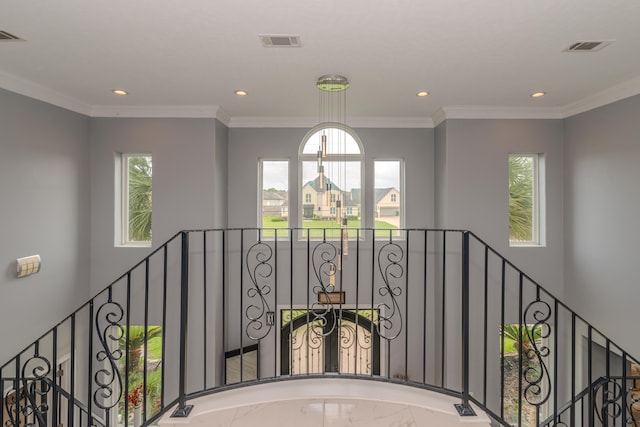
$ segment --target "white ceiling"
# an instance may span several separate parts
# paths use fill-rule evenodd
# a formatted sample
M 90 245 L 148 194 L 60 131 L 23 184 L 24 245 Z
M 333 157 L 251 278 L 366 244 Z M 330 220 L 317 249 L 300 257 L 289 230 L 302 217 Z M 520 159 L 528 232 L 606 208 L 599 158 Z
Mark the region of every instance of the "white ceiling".
M 401 123 L 437 123 L 439 117 L 520 115 L 538 117 L 558 117 L 640 92 L 640 2 L 636 0 L 257 0 L 63 0 L 50 1 L 2 0 L 0 7 L 0 28 L 27 41 L 0 43 L 0 86 L 90 115 L 206 115 L 216 111 L 237 126 L 253 123 L 305 123 L 317 117 L 317 77 L 332 73 L 346 75 L 352 84 L 348 91 L 348 123 L 371 120 Z M 259 34 L 295 34 L 301 37 L 302 48 L 263 48 Z M 562 50 L 578 40 L 613 40 L 611 45 L 596 53 L 567 53 Z M 131 95 L 121 98 L 110 93 L 113 88 L 127 89 Z M 232 93 L 237 89 L 247 90 L 250 95 L 241 99 Z M 534 100 L 529 93 L 546 90 L 547 96 Z M 432 95 L 420 99 L 414 94 L 427 89 Z

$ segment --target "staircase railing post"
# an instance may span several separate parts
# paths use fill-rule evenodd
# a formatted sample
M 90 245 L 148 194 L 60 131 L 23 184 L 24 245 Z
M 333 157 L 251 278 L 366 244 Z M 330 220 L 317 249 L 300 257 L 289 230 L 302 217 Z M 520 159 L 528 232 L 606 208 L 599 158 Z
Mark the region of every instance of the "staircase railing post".
M 188 416 L 194 405 L 186 405 L 187 359 L 187 343 L 188 321 L 188 301 L 189 279 L 189 233 L 184 230 L 181 234 L 181 285 L 180 308 L 180 324 L 179 363 L 178 406 L 171 416 L 176 417 L 183 418 Z
M 470 313 L 469 290 L 469 232 L 465 230 L 462 234 L 461 281 L 461 293 L 462 297 L 461 306 L 462 311 L 461 315 L 462 319 L 462 401 L 460 404 L 454 404 L 460 416 L 476 416 L 475 412 L 469 403 L 469 347 Z

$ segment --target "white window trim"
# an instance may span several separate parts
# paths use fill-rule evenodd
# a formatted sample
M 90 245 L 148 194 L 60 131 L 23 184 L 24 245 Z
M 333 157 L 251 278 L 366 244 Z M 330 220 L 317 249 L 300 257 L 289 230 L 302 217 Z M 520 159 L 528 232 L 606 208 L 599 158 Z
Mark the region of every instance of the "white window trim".
M 533 183 L 532 194 L 533 201 L 532 216 L 532 241 L 512 241 L 509 235 L 509 247 L 546 247 L 546 182 L 545 157 L 544 153 L 539 153 L 523 152 L 521 153 L 509 153 L 507 158 L 514 157 L 533 157 Z
M 129 188 L 128 184 L 129 178 L 128 163 L 128 159 L 132 157 L 140 157 L 144 156 L 153 157 L 151 153 L 135 153 L 116 153 L 115 164 L 115 171 L 114 175 L 116 179 L 115 187 L 116 191 L 115 204 L 115 212 L 114 216 L 115 220 L 115 247 L 137 247 L 144 248 L 152 246 L 152 239 L 148 241 L 130 241 L 129 238 Z
M 405 158 L 389 158 L 385 157 L 383 158 L 373 158 L 373 184 L 374 198 L 375 196 L 375 187 L 376 169 L 375 171 L 376 162 L 393 161 L 399 162 L 400 184 L 400 188 L 398 189 L 400 194 L 400 220 L 399 229 L 401 230 L 406 228 L 406 209 L 405 180 Z M 372 207 L 372 215 L 374 215 L 376 208 L 374 204 Z M 374 216 L 373 221 L 374 226 L 376 218 Z M 405 235 L 402 232 L 401 235 Z
M 331 128 L 339 129 L 344 131 L 352 137 L 358 146 L 361 154 L 355 154 L 331 155 L 327 161 L 340 161 L 351 162 L 356 161 L 360 163 L 360 181 L 361 185 L 360 198 L 360 206 L 361 228 L 364 228 L 368 217 L 365 208 L 365 189 L 366 185 L 365 176 L 365 158 L 364 147 L 359 137 L 353 129 L 346 125 L 338 123 L 322 123 L 309 130 L 302 140 L 299 146 L 298 157 L 298 184 L 297 193 L 300 198 L 299 200 L 304 201 L 304 195 L 302 189 L 304 185 L 303 178 L 303 162 L 317 162 L 317 153 L 304 153 L 304 148 L 312 136 L 322 129 Z M 303 212 L 302 203 L 298 202 L 296 206 L 297 212 L 297 227 L 303 229 Z M 300 233 L 299 240 L 305 240 L 304 233 Z M 290 208 L 290 227 L 293 227 L 291 220 L 291 205 Z
M 261 229 L 263 226 L 263 210 L 263 176 L 264 170 L 263 168 L 264 162 L 287 162 L 287 169 L 288 205 L 288 219 L 289 227 L 291 227 L 291 193 L 290 189 L 291 187 L 289 178 L 290 174 L 290 158 L 278 158 L 266 157 L 258 159 L 258 185 L 257 216 L 257 227 Z M 282 238 L 286 237 L 283 232 Z

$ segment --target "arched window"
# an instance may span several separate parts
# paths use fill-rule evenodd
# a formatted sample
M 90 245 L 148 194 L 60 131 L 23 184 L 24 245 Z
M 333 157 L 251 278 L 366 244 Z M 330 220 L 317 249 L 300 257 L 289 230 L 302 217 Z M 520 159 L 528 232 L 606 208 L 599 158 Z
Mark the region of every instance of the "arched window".
M 363 151 L 361 143 L 353 130 L 346 126 L 337 124 L 323 124 L 312 129 L 304 138 L 299 150 L 300 172 L 300 180 L 299 187 L 301 203 L 299 207 L 299 225 L 303 228 L 339 228 L 345 223 L 350 228 L 363 226 L 362 220 L 363 194 L 362 188 L 363 180 Z M 305 196 L 311 194 L 311 200 Z

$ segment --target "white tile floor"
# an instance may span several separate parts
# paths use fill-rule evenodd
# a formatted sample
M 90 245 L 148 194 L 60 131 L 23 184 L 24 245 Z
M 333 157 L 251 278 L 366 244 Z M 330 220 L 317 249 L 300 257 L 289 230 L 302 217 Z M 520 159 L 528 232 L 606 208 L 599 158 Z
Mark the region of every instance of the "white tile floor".
M 195 400 L 192 414 L 188 419 L 162 418 L 161 426 L 228 427 L 423 427 L 433 426 L 442 427 L 464 426 L 470 424 L 477 426 L 490 426 L 489 419 L 480 411 L 477 417 L 459 417 L 453 405 L 458 399 L 406 386 L 371 381 L 337 380 L 296 380 L 241 388 L 209 396 Z
M 303 399 L 280 402 L 273 402 L 253 405 L 217 411 L 211 417 L 193 422 L 193 426 L 226 427 L 251 427 L 262 426 L 295 427 L 415 427 L 430 425 L 437 426 L 443 425 L 436 422 L 439 418 L 434 412 L 426 409 L 399 404 L 358 400 L 312 399 Z

